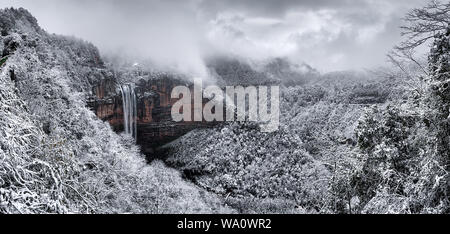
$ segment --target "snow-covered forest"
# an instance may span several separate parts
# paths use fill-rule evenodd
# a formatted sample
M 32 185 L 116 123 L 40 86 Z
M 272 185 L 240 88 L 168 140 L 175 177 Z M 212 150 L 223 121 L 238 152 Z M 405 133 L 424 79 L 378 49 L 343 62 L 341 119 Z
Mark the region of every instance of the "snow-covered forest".
M 278 84 L 281 92 L 279 130 L 271 133 L 260 132 L 258 124 L 250 122 L 223 122 L 210 127 L 195 129 L 173 141 L 156 147 L 152 153 L 144 153 L 132 135 L 114 129 L 109 122 L 102 119 L 87 105 L 96 87 L 106 80 L 113 80 L 120 92 L 120 84 L 136 83 L 140 80 L 172 79 L 181 80 L 191 75 L 152 67 L 151 63 L 134 64 L 119 56 L 103 56 L 94 44 L 75 37 L 52 34 L 41 28 L 32 13 L 22 8 L 4 8 L 0 12 L 0 213 L 266 213 L 377 214 L 450 213 L 449 187 L 450 113 L 450 3 L 431 2 L 426 6 L 412 10 L 406 15 L 402 30 L 405 39 L 385 57 L 391 63 L 382 68 L 360 71 L 320 72 L 305 63 L 295 64 L 284 58 L 273 58 L 262 61 L 224 56 L 209 56 L 206 63 L 209 73 L 220 86 L 239 85 Z M 414 53 L 418 47 L 426 47 L 426 57 Z

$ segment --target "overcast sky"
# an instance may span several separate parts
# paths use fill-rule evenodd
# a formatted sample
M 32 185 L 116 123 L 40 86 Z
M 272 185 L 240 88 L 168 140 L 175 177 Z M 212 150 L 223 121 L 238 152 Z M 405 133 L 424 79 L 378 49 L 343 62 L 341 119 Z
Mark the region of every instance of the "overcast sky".
M 386 60 L 385 55 L 400 39 L 400 31 L 401 19 L 409 9 L 424 5 L 426 0 L 232 0 L 199 0 L 177 1 L 163 0 L 157 1 L 145 0 L 0 0 L 0 7 L 20 6 L 27 9 L 36 17 L 43 28 L 52 33 L 72 35 L 91 41 L 105 53 L 113 51 L 137 55 L 144 58 L 150 58 L 162 64 L 171 64 L 187 72 L 203 72 L 203 58 L 209 54 L 223 53 L 258 59 L 262 59 L 275 56 L 285 56 L 296 62 L 305 62 L 322 71 L 328 71 L 369 68 L 383 65 Z

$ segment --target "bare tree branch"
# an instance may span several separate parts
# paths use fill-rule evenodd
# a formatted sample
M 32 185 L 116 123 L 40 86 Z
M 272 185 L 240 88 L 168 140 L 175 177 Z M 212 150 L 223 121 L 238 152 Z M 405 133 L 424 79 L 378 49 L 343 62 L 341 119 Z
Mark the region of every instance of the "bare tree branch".
M 450 2 L 444 3 L 439 2 L 441 1 L 433 1 L 424 7 L 420 8 L 414 9 L 408 13 L 404 19 L 408 24 L 400 28 L 403 30 L 402 35 L 408 38 L 398 46 L 397 45 L 396 49 L 401 50 L 412 50 L 425 43 L 431 39 L 437 34 L 444 31 L 449 27 L 450 23 Z

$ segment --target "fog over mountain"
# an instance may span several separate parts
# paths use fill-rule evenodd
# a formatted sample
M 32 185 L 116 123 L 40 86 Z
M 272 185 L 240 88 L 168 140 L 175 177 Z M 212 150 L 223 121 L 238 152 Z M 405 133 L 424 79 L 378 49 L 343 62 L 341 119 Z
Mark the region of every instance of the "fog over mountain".
M 178 1 L 133 0 L 129 1 L 103 0 L 93 1 L 47 0 L 43 1 L 21 0 L 14 1 L 0 0 L 0 7 L 25 7 L 36 17 L 43 28 L 53 33 L 77 36 L 92 42 L 99 47 L 103 54 L 125 55 L 140 58 L 150 58 L 159 65 L 174 67 L 183 72 L 187 72 L 204 76 L 206 72 L 204 65 L 204 56 L 220 53 L 238 55 L 246 58 L 259 59 L 281 56 L 290 58 L 295 63 L 306 62 L 321 71 L 327 71 L 369 68 L 383 65 L 386 59 L 385 55 L 400 39 L 400 26 L 402 16 L 412 7 L 423 5 L 423 0 L 378 1 L 366 0 L 353 0 L 335 1 L 327 0 L 313 1 L 309 0 L 255 1 L 251 0 L 241 1 L 204 1 L 200 0 Z

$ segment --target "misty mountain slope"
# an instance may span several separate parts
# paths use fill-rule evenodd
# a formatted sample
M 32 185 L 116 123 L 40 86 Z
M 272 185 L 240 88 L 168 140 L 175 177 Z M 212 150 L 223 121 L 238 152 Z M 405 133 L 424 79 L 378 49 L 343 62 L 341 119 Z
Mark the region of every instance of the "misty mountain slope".
M 8 58 L 1 67 L 0 124 L 0 161 L 0 213 L 122 213 L 126 212 L 139 213 L 199 213 L 232 212 L 221 206 L 221 201 L 215 196 L 209 194 L 182 180 L 178 172 L 168 168 L 157 162 L 148 165 L 135 144 L 128 136 L 118 136 L 107 123 L 100 121 L 86 106 L 85 99 L 92 85 L 96 82 L 109 76 L 109 72 L 103 65 L 95 47 L 90 44 L 73 38 L 51 35 L 40 29 L 35 20 L 25 9 L 6 9 L 0 11 L 1 40 L 3 47 L 3 56 Z
M 253 85 L 269 85 L 280 84 L 290 86 L 305 84 L 319 77 L 320 75 L 317 71 L 305 63 L 298 65 L 299 64 L 294 64 L 285 58 L 275 58 L 265 59 L 260 61 L 256 60 L 246 60 L 242 58 L 234 58 L 226 56 L 218 56 L 207 59 L 207 66 L 213 74 L 213 78 L 217 79 L 218 86 L 236 86 L 240 85 L 244 86 Z
M 255 70 L 248 62 L 237 58 L 233 58 L 224 56 L 219 56 L 208 59 L 208 68 L 213 71 L 217 78 L 219 86 L 233 86 L 244 85 L 242 86 L 251 85 L 260 85 L 269 84 L 277 82 L 277 80 L 273 79 L 263 72 Z

